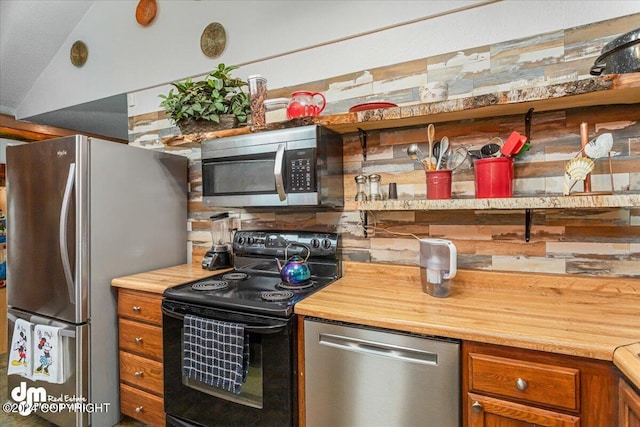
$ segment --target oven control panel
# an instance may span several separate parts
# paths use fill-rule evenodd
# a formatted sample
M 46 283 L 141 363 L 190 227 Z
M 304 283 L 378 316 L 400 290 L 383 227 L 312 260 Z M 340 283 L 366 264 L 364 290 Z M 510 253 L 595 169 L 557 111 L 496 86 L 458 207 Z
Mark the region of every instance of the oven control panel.
M 277 256 L 284 255 L 286 249 L 288 256 L 294 255 L 307 256 L 307 250 L 311 257 L 337 257 L 338 233 L 307 232 L 295 231 L 237 231 L 234 237 L 233 250 L 236 255 L 250 256 L 251 255 L 268 255 Z

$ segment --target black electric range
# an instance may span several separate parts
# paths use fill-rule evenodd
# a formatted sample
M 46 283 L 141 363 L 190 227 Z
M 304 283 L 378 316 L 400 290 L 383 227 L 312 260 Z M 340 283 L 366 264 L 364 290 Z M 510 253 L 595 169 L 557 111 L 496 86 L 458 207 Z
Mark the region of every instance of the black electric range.
M 294 304 L 336 280 L 340 275 L 340 265 L 338 259 L 338 235 L 334 233 L 326 233 L 299 231 L 237 231 L 234 236 L 233 247 L 234 269 L 229 272 L 169 288 L 162 295 L 167 299 L 197 305 L 285 318 L 292 316 Z M 281 264 L 286 263 L 285 252 L 288 258 L 298 255 L 306 259 L 311 272 L 311 279 L 301 284 L 292 284 L 284 282 L 280 276 L 276 259 L 280 259 Z

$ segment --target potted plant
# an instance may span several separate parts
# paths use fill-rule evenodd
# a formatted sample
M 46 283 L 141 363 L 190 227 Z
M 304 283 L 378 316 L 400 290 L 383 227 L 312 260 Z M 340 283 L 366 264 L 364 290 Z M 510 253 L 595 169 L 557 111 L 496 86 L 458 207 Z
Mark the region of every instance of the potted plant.
M 183 134 L 212 131 L 237 127 L 239 123 L 246 123 L 247 117 L 250 112 L 250 95 L 242 90 L 244 86 L 248 86 L 247 82 L 231 76 L 231 71 L 236 70 L 238 66 L 227 66 L 222 63 L 201 81 L 194 81 L 190 78 L 180 82 L 171 83 L 172 87 L 167 95 L 158 95 L 163 100 L 160 105 L 164 109 L 168 116 L 181 130 Z

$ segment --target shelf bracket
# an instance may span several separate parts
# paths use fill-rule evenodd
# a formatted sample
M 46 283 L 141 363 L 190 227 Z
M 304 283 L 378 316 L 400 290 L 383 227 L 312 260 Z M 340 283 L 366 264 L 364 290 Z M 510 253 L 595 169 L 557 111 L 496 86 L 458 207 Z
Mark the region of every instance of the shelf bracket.
M 367 153 L 367 133 L 364 129 L 358 128 L 360 143 L 362 149 L 363 157 L 363 161 L 366 161 Z
M 526 209 L 525 210 L 525 242 L 529 242 L 530 240 L 531 229 L 532 215 L 532 209 L 528 208 Z
M 364 238 L 368 238 L 368 233 L 367 229 L 368 225 L 368 218 L 367 211 L 363 210 L 360 210 L 360 217 L 362 225 Z

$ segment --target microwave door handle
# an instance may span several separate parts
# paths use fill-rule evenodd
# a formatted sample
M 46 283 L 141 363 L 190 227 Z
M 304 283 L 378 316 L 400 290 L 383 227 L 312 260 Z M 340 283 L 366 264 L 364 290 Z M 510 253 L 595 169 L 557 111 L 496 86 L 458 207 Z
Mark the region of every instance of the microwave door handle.
M 69 171 L 65 188 L 60 214 L 59 227 L 59 244 L 63 268 L 69 296 L 71 304 L 75 304 L 75 287 L 73 277 L 71 271 L 67 240 L 67 233 L 68 213 L 71 200 L 71 193 L 74 185 L 75 177 L 75 163 L 71 163 L 69 166 Z
M 284 160 L 285 144 L 279 144 L 276 152 L 274 168 L 274 173 L 276 188 L 280 201 L 286 200 L 286 195 L 284 187 L 283 174 L 282 176 L 283 166 Z

